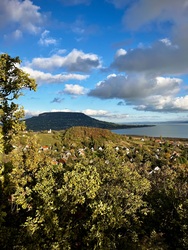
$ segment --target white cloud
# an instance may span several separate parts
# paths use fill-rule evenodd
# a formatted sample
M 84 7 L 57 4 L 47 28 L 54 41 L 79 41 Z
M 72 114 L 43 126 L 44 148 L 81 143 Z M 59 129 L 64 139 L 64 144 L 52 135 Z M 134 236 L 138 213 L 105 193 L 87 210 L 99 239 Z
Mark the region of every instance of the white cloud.
M 165 39 L 163 39 L 159 40 L 168 46 L 171 46 L 172 45 L 171 41 L 167 38 L 163 38 Z
M 48 58 L 44 58 L 40 57 L 38 58 L 34 58 L 30 64 L 28 65 L 35 68 L 36 68 L 48 70 L 53 70 L 51 69 L 59 68 L 61 67 L 64 60 L 64 57 L 58 56 L 60 55 L 55 54 Z
M 85 109 L 87 110 L 82 110 L 83 113 L 89 116 L 99 119 L 103 119 L 107 118 L 107 120 L 112 119 L 120 119 L 120 120 L 130 117 L 128 116 L 130 115 L 126 114 L 113 113 L 106 110 L 101 110 Z
M 117 50 L 116 55 L 115 53 L 115 58 L 119 58 L 118 57 L 123 55 L 123 56 L 127 54 L 127 51 L 121 48 L 122 49 Z
M 40 7 L 33 4 L 33 2 L 29 0 L 19 1 L 21 0 L 1 0 L 0 3 L 0 26 L 3 27 L 10 27 L 11 24 L 14 24 L 15 30 L 27 31 L 28 32 L 35 34 L 39 32 L 42 24 L 45 17 L 40 12 Z
M 108 75 L 107 78 L 108 79 L 112 78 L 117 76 L 117 75 L 113 73 L 113 74 Z M 100 85 L 102 83 L 100 82 L 98 85 Z
M 87 89 L 86 89 L 82 86 L 75 84 L 65 84 L 65 87 L 63 93 L 69 94 L 72 95 L 84 95 L 86 93 Z
M 33 68 L 26 67 L 22 67 L 22 70 L 28 73 L 31 77 L 35 79 L 37 83 L 62 83 L 66 81 L 73 80 L 79 80 L 79 81 L 87 79 L 89 77 L 88 75 L 74 74 L 56 74 L 54 75 L 50 73 L 46 73 L 41 71 L 35 70 L 31 69 Z
M 82 112 L 87 115 L 90 116 L 96 117 L 101 116 L 107 116 L 105 115 L 109 114 L 109 112 L 105 110 L 100 110 L 86 109 L 87 110 L 83 110 Z
M 72 72 L 74 71 L 79 72 L 88 72 L 92 70 L 93 69 L 100 68 L 101 66 L 101 62 L 99 57 L 95 54 L 89 53 L 85 53 L 76 49 L 73 49 L 69 54 L 65 56 L 61 56 L 56 54 L 48 58 L 34 58 L 30 64 L 31 67 L 34 67 L 43 69 L 50 70 L 58 68 L 64 68 L 69 71 Z
M 172 104 L 172 108 L 179 110 L 183 110 L 188 111 L 188 95 L 187 95 L 183 97 L 179 97 L 175 98 L 171 104 Z
M 69 109 L 53 109 L 49 112 L 74 112 Z
M 26 119 L 31 117 L 33 116 L 37 116 L 42 113 L 51 112 L 72 112 L 71 110 L 67 109 L 53 109 L 49 111 L 45 110 L 38 110 L 34 111 L 30 110 L 25 110 L 25 117 Z
M 182 80 L 178 78 L 162 77 L 157 77 L 156 76 L 155 81 L 153 88 L 151 89 L 151 93 L 164 95 L 173 95 L 177 94 L 180 90 L 180 85 L 182 82 Z
M 145 75 L 131 75 L 127 76 L 121 75 L 112 75 L 107 77 L 106 80 L 102 81 L 97 85 L 95 89 L 91 90 L 89 93 L 90 96 L 95 96 L 102 99 L 118 98 L 123 99 L 127 99 L 140 98 L 152 95 L 172 95 L 177 93 L 180 89 L 180 84 L 182 80 L 178 78 L 172 78 L 166 77 L 168 78 L 160 77 L 150 78 Z
M 35 110 L 37 111 L 33 111 L 25 109 L 24 111 L 25 113 L 25 117 L 26 119 L 34 116 L 37 116 L 41 113 L 43 112 L 39 111 Z
M 136 110 L 143 111 L 155 111 L 160 112 L 158 111 L 166 112 L 170 112 L 172 113 L 177 112 L 181 112 L 188 111 L 188 96 L 179 97 L 167 96 L 159 96 L 155 95 L 157 96 L 151 96 L 144 100 L 139 100 L 140 105 L 139 103 L 135 108 Z
M 187 101 L 187 97 L 176 97 L 180 92 L 182 80 L 178 78 L 168 77 L 156 77 L 152 78 L 147 75 L 141 74 L 136 74 L 134 75 L 125 76 L 123 75 L 112 75 L 108 76 L 105 80 L 96 85 L 96 88 L 92 90 L 88 93 L 89 96 L 93 96 L 102 99 L 111 99 L 115 98 L 124 100 L 124 104 L 133 106 L 135 109 L 139 110 L 152 111 L 175 112 L 178 110 L 188 110 L 188 105 L 186 108 Z M 122 101 L 117 104 L 122 106 Z
M 57 40 L 51 37 L 49 37 L 49 33 L 51 33 L 47 30 L 45 30 L 41 35 L 41 37 L 39 41 L 39 44 L 43 46 L 55 45 L 57 44 Z

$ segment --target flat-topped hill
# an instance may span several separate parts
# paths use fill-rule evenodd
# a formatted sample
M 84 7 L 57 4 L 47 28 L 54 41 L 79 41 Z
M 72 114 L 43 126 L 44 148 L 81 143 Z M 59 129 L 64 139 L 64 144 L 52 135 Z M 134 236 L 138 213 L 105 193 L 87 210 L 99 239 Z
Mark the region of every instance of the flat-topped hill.
M 134 125 L 122 125 L 109 122 L 101 121 L 90 117 L 82 113 L 78 112 L 47 112 L 34 117 L 26 119 L 26 125 L 28 130 L 39 131 L 52 129 L 53 130 L 62 130 L 67 129 L 71 127 L 79 126 L 92 127 L 108 129 L 118 129 L 125 128 L 134 127 Z

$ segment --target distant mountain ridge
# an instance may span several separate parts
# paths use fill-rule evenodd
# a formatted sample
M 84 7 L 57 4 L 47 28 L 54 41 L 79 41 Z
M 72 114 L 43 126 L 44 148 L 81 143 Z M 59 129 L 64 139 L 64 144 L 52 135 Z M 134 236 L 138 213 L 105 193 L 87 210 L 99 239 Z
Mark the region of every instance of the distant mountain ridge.
M 92 118 L 80 112 L 44 112 L 46 113 L 42 113 L 37 116 L 32 117 L 25 120 L 26 124 L 27 130 L 39 131 L 52 129 L 53 130 L 62 130 L 70 128 L 70 127 L 81 126 L 100 128 L 107 129 L 118 129 L 136 127 L 145 126 L 147 125 L 122 125 L 114 123 L 102 121 Z

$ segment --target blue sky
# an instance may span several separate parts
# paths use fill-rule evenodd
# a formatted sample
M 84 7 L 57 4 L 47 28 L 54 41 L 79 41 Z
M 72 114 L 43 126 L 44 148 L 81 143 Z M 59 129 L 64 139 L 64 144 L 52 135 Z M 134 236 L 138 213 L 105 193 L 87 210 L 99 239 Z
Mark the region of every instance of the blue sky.
M 82 112 L 97 119 L 120 123 L 129 122 L 152 122 L 174 120 L 188 120 L 188 0 L 47 0 L 0 0 L 0 53 L 8 53 L 11 57 L 19 56 L 22 61 L 20 68 L 36 79 L 38 86 L 36 92 L 24 91 L 24 96 L 18 100 L 19 104 L 24 106 L 27 117 L 44 112 L 59 111 L 74 111 Z

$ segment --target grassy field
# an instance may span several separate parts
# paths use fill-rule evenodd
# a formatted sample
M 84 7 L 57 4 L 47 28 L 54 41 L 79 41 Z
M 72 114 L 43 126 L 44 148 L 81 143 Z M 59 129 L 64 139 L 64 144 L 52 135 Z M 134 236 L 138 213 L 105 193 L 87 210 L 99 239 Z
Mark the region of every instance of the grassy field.
M 40 132 L 35 133 L 37 136 L 42 147 L 43 146 L 51 146 L 53 145 L 61 142 L 61 137 L 63 133 L 63 131 L 57 131 L 50 133 L 46 132 L 42 132 L 38 133 Z

